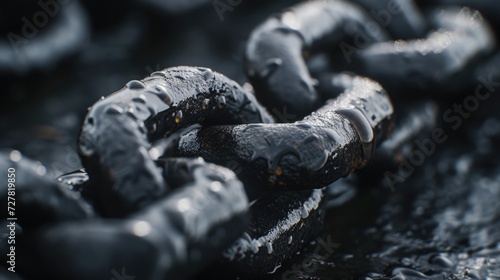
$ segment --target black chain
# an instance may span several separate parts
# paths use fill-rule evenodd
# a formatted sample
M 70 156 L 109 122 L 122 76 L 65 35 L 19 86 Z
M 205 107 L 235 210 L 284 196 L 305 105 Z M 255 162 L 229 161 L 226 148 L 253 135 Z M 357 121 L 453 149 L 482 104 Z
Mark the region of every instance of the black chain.
M 458 87 L 473 88 L 487 72 L 498 76 L 498 57 L 491 59 L 497 44 L 490 27 L 478 12 L 469 8 L 449 7 L 449 4 L 472 5 L 489 15 L 498 6 L 487 1 L 440 1 L 421 12 L 413 1 L 311 1 L 302 3 L 268 19 L 253 31 L 247 44 L 245 66 L 251 84 L 244 87 L 220 74 L 202 67 L 175 67 L 156 72 L 141 81 L 131 81 L 123 88 L 93 105 L 86 117 L 79 136 L 79 151 L 85 170 L 61 177 L 62 186 L 39 173 L 40 166 L 30 160 L 13 158 L 11 153 L 1 153 L 0 166 L 12 166 L 20 172 L 17 190 L 19 217 L 29 249 L 21 247 L 21 269 L 26 277 L 44 276 L 65 279 L 108 279 L 110 268 L 125 267 L 139 279 L 157 279 L 188 278 L 223 252 L 225 265 L 242 276 L 255 276 L 273 271 L 304 245 L 295 239 L 306 241 L 315 237 L 321 228 L 326 210 L 324 187 L 372 162 L 371 166 L 362 170 L 366 174 L 378 174 L 397 165 L 396 154 L 405 153 L 407 144 L 436 126 L 438 109 L 433 101 L 425 101 L 404 109 L 393 108 L 389 95 L 395 100 L 451 95 Z M 304 119 L 291 123 L 273 118 L 259 101 L 269 109 L 283 108 Z M 31 211 L 43 211 L 45 220 L 36 222 L 29 218 Z M 328 63 L 315 64 L 314 56 L 327 54 L 332 57 Z M 68 191 L 64 185 L 71 185 L 78 192 Z M 68 265 L 59 267 L 59 259 L 64 259 Z

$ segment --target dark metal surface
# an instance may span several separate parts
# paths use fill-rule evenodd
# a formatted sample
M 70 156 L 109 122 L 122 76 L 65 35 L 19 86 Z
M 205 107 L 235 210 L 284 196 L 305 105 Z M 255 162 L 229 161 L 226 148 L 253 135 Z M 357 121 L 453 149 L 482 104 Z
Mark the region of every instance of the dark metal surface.
M 100 100 L 89 109 L 79 136 L 79 153 L 82 159 L 82 164 L 90 175 L 89 187 L 84 190 L 84 195 L 94 202 L 94 206 L 104 216 L 124 216 L 140 209 L 167 193 L 170 187 L 166 184 L 148 152 L 153 141 L 168 137 L 189 125 L 217 120 L 219 124 L 246 123 L 268 123 L 273 121 L 271 117 L 253 96 L 233 81 L 207 68 L 177 67 L 155 72 L 149 77 L 141 81 L 133 80 L 127 83 L 126 87 Z
M 496 93 L 500 82 L 500 56 L 492 54 L 497 48 L 489 32 L 498 33 L 498 3 L 491 1 L 449 1 L 395 1 L 406 5 L 402 13 L 392 14 L 387 26 L 388 34 L 394 39 L 409 39 L 408 48 L 426 45 L 434 35 L 431 30 L 426 40 L 418 40 L 428 27 L 447 27 L 435 34 L 452 34 L 454 39 L 437 55 L 423 56 L 418 50 L 399 62 L 401 53 L 391 45 L 383 59 L 372 51 L 377 44 L 359 48 L 350 64 L 337 43 L 355 43 L 347 38 L 330 44 L 314 36 L 319 44 L 311 48 L 304 66 L 293 70 L 301 70 L 300 79 L 283 79 L 283 89 L 295 89 L 292 85 L 308 77 L 309 87 L 322 94 L 324 87 L 314 81 L 332 81 L 328 73 L 323 80 L 317 73 L 349 70 L 378 79 L 394 99 L 396 122 L 392 138 L 380 150 L 394 155 L 378 154 L 365 171 L 336 182 L 326 189 L 303 193 L 269 194 L 246 192 L 251 197 L 262 197 L 250 206 L 250 230 L 241 237 L 245 220 L 234 216 L 232 222 L 216 228 L 230 230 L 221 235 L 216 231 L 187 228 L 176 222 L 172 224 L 158 222 L 160 207 L 134 214 L 130 220 L 109 220 L 59 225 L 53 228 L 42 227 L 42 234 L 32 235 L 43 242 L 25 243 L 29 258 L 19 258 L 16 262 L 28 280 L 38 271 L 64 279 L 118 279 L 122 275 L 151 278 L 166 274 L 172 279 L 191 276 L 202 280 L 210 276 L 221 278 L 323 279 L 500 279 L 500 203 L 498 151 L 500 124 Z M 56 56 L 42 71 L 10 71 L 0 77 L 5 90 L 3 96 L 0 147 L 21 150 L 24 156 L 39 160 L 46 168 L 42 186 L 53 190 L 57 200 L 66 195 L 57 183 L 49 179 L 82 167 L 77 155 L 75 143 L 88 106 L 101 97 L 115 91 L 132 79 L 139 79 L 155 71 L 180 64 L 209 67 L 241 83 L 245 81 L 243 70 L 245 45 L 253 29 L 270 16 L 295 3 L 282 1 L 272 3 L 237 1 L 194 2 L 173 9 L 167 5 L 162 8 L 151 1 L 138 4 L 134 1 L 101 3 L 88 0 L 81 3 L 89 17 L 91 40 L 79 46 L 80 51 L 61 59 Z M 290 107 L 294 105 L 306 115 L 321 104 L 321 98 L 314 97 L 312 102 L 291 98 L 286 91 L 279 99 L 290 106 L 274 105 L 268 108 L 277 120 L 291 122 L 302 118 Z M 48 211 L 31 210 L 22 216 L 25 223 L 33 221 L 54 221 L 49 214 L 62 210 L 36 196 L 34 206 L 49 205 Z M 364 6 L 367 18 L 384 27 L 378 16 L 387 15 L 389 2 L 352 1 Z M 136 218 L 155 224 L 161 233 L 140 239 L 133 231 L 132 223 Z M 7 20 L 6 32 L 21 28 L 20 16 L 31 18 L 39 9 L 35 6 L 22 11 L 18 8 Z M 179 175 L 166 181 L 176 187 L 192 181 L 192 170 L 181 165 L 165 168 Z M 185 244 L 192 254 L 187 259 L 173 254 L 168 244 Z M 316 26 L 331 27 L 319 16 L 310 18 L 300 17 L 314 30 Z M 218 253 L 239 235 L 238 241 L 224 253 L 225 262 L 207 265 L 222 255 Z M 70 180 L 86 180 L 77 172 L 66 178 L 66 186 L 81 191 L 80 183 L 69 185 Z M 295 48 L 294 60 L 304 64 L 299 41 L 289 46 Z M 414 101 L 423 95 L 434 100 L 436 105 L 417 105 Z M 78 275 L 78 262 L 99 265 Z M 248 170 L 227 160 L 226 165 L 240 175 Z M 484 19 L 471 10 L 460 10 L 449 5 L 470 6 L 480 10 Z M 198 238 L 192 232 L 219 238 L 214 244 Z M 438 25 L 428 22 L 430 11 L 436 11 L 437 4 L 441 5 L 434 17 Z M 346 84 L 337 77 L 332 87 L 336 92 Z M 225 213 L 217 211 L 213 214 L 199 213 L 199 217 L 216 218 Z M 177 236 L 169 232 L 179 228 L 181 242 L 170 242 Z M 17 275 L 2 271 L 1 278 L 16 279 Z M 255 83 L 258 98 L 272 98 L 265 95 Z M 189 189 L 174 187 L 174 192 L 191 194 Z M 67 214 L 73 220 L 72 211 L 63 210 L 55 221 Z M 369 61 L 370 67 L 360 67 L 359 58 Z M 238 205 L 237 200 L 227 196 L 226 204 Z M 283 46 L 264 60 L 282 54 Z M 190 226 L 207 223 L 216 227 L 218 222 L 201 221 Z M 167 208 L 177 198 L 163 199 Z M 284 228 L 292 229 L 289 233 L 271 234 Z M 177 256 L 170 260 L 158 259 L 160 255 Z M 423 161 L 417 164 L 416 151 L 423 155 Z M 8 250 L 2 239 L 2 259 Z M 6 153 L 4 162 L 8 163 L 13 153 Z M 209 266 L 194 276 L 197 270 L 205 265 Z M 270 42 L 280 37 L 268 35 Z M 19 200 L 24 196 L 19 185 Z M 46 34 L 41 27 L 39 37 Z M 258 134 L 250 134 L 257 142 Z M 358 150 L 356 158 L 363 158 Z M 17 234 L 23 236 L 23 228 Z
M 248 188 L 256 188 L 264 190 L 300 190 L 323 187 L 361 167 L 370 160 L 375 149 L 375 142 L 381 143 L 388 133 L 393 111 L 392 105 L 387 94 L 378 84 L 366 78 L 354 77 L 342 94 L 300 121 L 289 124 L 254 124 L 235 126 L 214 126 L 192 130 L 180 139 L 175 155 L 192 157 L 198 155 L 218 164 L 225 165 L 228 159 L 234 160 L 242 169 L 239 177 L 249 184 Z

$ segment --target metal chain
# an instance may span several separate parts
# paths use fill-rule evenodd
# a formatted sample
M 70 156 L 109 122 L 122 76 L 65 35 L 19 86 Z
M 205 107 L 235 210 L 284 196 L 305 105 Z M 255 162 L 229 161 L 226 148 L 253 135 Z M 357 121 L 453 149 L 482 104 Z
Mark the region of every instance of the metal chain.
M 497 59 L 489 61 L 495 48 L 493 31 L 479 13 L 469 8 L 437 6 L 443 4 L 473 4 L 482 10 L 495 5 L 469 1 L 439 1 L 423 13 L 413 1 L 305 1 L 266 20 L 251 33 L 245 54 L 245 65 L 250 84 L 241 86 L 223 75 L 201 67 L 175 67 L 156 72 L 141 81 L 131 81 L 123 88 L 94 104 L 86 116 L 79 137 L 78 148 L 85 170 L 62 176 L 59 185 L 39 172 L 40 166 L 32 161 L 15 157 L 12 152 L 0 154 L 0 167 L 14 166 L 18 173 L 17 192 L 19 217 L 26 246 L 21 244 L 19 269 L 26 278 L 45 277 L 68 279 L 107 279 L 111 268 L 125 267 L 139 279 L 156 279 L 187 278 L 223 253 L 223 265 L 243 277 L 254 277 L 273 271 L 320 232 L 326 210 L 324 187 L 360 168 L 366 174 L 378 174 L 397 165 L 394 155 L 404 153 L 406 145 L 436 126 L 438 108 L 433 101 L 424 101 L 401 111 L 390 100 L 451 95 L 459 87 L 473 88 L 482 72 L 489 71 Z M 266 109 L 283 108 L 303 119 L 286 123 L 281 119 L 275 120 Z M 36 222 L 29 218 L 30 211 L 43 211 L 45 220 Z M 332 56 L 331 63 L 325 59 L 325 52 Z M 67 265 L 58 265 L 62 257 Z M 78 191 L 68 191 L 67 185 Z M 323 63 L 317 63 L 316 54 Z

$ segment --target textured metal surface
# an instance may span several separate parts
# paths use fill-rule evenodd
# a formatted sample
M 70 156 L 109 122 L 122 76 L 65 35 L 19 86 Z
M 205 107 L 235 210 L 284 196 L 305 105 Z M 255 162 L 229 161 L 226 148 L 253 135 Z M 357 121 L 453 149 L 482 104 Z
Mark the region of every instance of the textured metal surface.
M 180 139 L 176 156 L 190 156 L 199 155 L 218 164 L 225 164 L 230 159 L 235 161 L 242 167 L 241 178 L 256 188 L 280 190 L 296 190 L 323 187 L 359 168 L 370 159 L 376 141 L 381 142 L 387 133 L 393 110 L 387 95 L 379 85 L 368 79 L 355 77 L 350 86 L 345 89 L 345 93 L 334 99 L 302 120 L 291 124 L 255 124 L 235 126 L 216 126 L 192 130 Z M 222 145 L 217 143 L 227 143 Z
M 140 81 L 134 80 L 129 82 L 126 87 L 99 101 L 91 107 L 84 122 L 79 138 L 79 151 L 84 166 L 90 174 L 90 187 L 83 192 L 94 202 L 94 206 L 105 216 L 122 216 L 142 208 L 164 194 L 169 189 L 148 152 L 151 146 L 150 142 L 168 136 L 189 125 L 216 118 L 219 122 L 229 124 L 234 123 L 271 122 L 272 118 L 268 114 L 256 101 L 253 96 L 231 80 L 206 68 L 179 67 L 153 73 L 150 77 Z
M 73 56 L 52 57 L 41 69 L 1 75 L 2 84 L 6 90 L 1 112 L 10 122 L 1 124 L 0 146 L 22 150 L 22 163 L 18 161 L 19 152 L 9 150 L 3 155 L 2 164 L 19 166 L 19 185 L 18 271 L 27 278 L 96 279 L 142 278 L 151 279 L 173 278 L 368 279 L 499 279 L 498 229 L 499 215 L 497 172 L 498 116 L 496 91 L 500 70 L 494 34 L 498 32 L 497 4 L 493 1 L 308 1 L 283 11 L 290 3 L 275 2 L 215 1 L 210 5 L 195 1 L 176 6 L 174 0 L 164 4 L 106 1 L 80 1 L 91 16 L 92 41 Z M 115 199 L 117 184 L 94 184 L 100 173 L 103 180 L 116 180 L 112 171 L 71 172 L 58 183 L 53 178 L 82 167 L 73 148 L 87 106 L 131 80 L 173 65 L 201 65 L 210 67 L 236 80 L 218 78 L 221 92 L 229 92 L 245 80 L 241 68 L 247 36 L 246 67 L 258 97 L 281 124 L 234 125 L 232 117 L 241 115 L 221 108 L 231 106 L 230 95 L 208 101 L 217 106 L 214 111 L 230 113 L 202 121 L 208 103 L 190 94 L 190 87 L 168 87 L 183 84 L 174 74 L 130 82 L 117 99 L 109 98 L 97 103 L 123 114 L 119 117 L 104 116 L 115 128 L 104 133 L 106 142 L 101 152 L 113 151 L 132 156 L 108 157 L 113 166 L 143 168 L 133 164 L 138 146 L 148 160 L 148 169 L 166 183 L 164 193 L 151 195 L 150 203 L 139 203 L 129 209 L 144 208 L 119 219 L 88 218 L 80 192 L 94 205 L 98 216 L 122 216 L 128 200 Z M 320 166 L 330 145 L 323 124 L 343 131 L 337 121 L 347 124 L 352 153 L 339 149 L 345 156 L 341 166 L 354 169 L 362 166 L 377 143 L 373 160 L 359 173 L 341 179 L 323 189 L 311 191 L 266 192 L 278 185 L 322 187 L 348 172 L 326 176 L 306 170 Z M 389 124 L 378 98 L 363 100 L 355 96 L 343 105 L 331 102 L 302 121 L 297 121 L 352 86 L 352 78 L 362 74 L 381 83 L 394 101 L 394 126 Z M 133 100 L 127 100 L 125 91 L 144 92 L 159 81 L 182 101 L 163 111 L 145 110 Z M 244 181 L 248 204 L 240 184 L 230 171 L 195 161 L 172 158 L 171 149 L 191 137 L 192 148 L 226 166 Z M 18 17 L 35 13 L 38 7 L 20 4 L 19 10 L 9 14 L 1 31 L 11 31 Z M 227 155 L 226 151 L 251 159 L 254 149 L 259 172 Z M 120 177 L 131 186 L 143 186 L 143 172 Z M 233 129 L 244 127 L 251 132 L 236 140 L 210 131 L 233 135 Z M 141 202 L 140 188 L 129 188 L 124 197 Z M 204 190 L 219 189 L 216 182 L 229 185 L 213 198 Z M 100 169 L 100 162 L 88 161 L 85 166 Z M 5 263 L 6 242 L 1 243 L 2 257 Z M 187 207 L 184 198 L 201 207 Z M 43 165 L 26 160 L 30 157 L 41 160 Z M 3 225 L 3 242 L 10 231 Z M 422 95 L 433 101 L 420 104 Z M 196 122 L 203 122 L 186 130 L 181 129 Z M 378 25 L 381 37 L 372 36 Z M 2 273 L 9 279 L 19 275 Z M 223 256 L 221 263 L 208 265 Z M 392 130 L 386 142 L 379 142 Z M 40 38 L 50 29 L 41 29 Z M 283 92 L 274 98 L 273 90 Z M 240 91 L 251 91 L 248 84 Z M 123 143 L 134 143 L 130 150 Z

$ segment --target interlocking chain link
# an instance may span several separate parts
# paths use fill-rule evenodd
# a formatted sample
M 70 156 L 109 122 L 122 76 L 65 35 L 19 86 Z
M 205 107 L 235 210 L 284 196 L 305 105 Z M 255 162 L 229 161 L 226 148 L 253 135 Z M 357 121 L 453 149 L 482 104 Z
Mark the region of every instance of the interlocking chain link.
M 473 87 L 485 71 L 499 72 L 490 59 L 496 47 L 493 31 L 479 13 L 469 8 L 442 6 L 437 4 L 472 4 L 472 1 L 441 1 L 422 13 L 413 1 L 358 1 L 310 1 L 299 4 L 267 19 L 251 33 L 245 53 L 245 65 L 250 84 L 241 86 L 223 75 L 201 67 L 175 67 L 156 72 L 142 80 L 131 81 L 123 88 L 94 104 L 86 116 L 79 137 L 78 148 L 85 170 L 64 176 L 60 185 L 41 174 L 36 163 L 29 160 L 12 157 L 12 153 L 0 153 L 0 167 L 13 166 L 23 175 L 17 185 L 21 222 L 31 248 L 20 253 L 31 270 L 21 267 L 22 274 L 27 277 L 39 276 L 66 279 L 107 279 L 111 268 L 125 267 L 139 279 L 188 278 L 223 252 L 223 263 L 239 275 L 252 277 L 273 271 L 320 231 L 326 210 L 324 187 L 373 161 L 377 165 L 364 169 L 365 174 L 380 173 L 382 168 L 393 168 L 396 163 L 393 154 L 404 153 L 407 144 L 437 124 L 437 106 L 430 100 L 400 111 L 390 100 L 452 94 L 458 87 Z M 277 108 L 286 108 L 303 119 L 293 122 L 277 121 L 267 112 Z M 44 211 L 46 220 L 37 222 L 29 219 L 29 211 Z M 333 57 L 315 65 L 315 55 L 326 53 Z M 475 5 L 481 9 L 496 5 L 479 0 Z M 80 191 L 67 191 L 67 184 Z M 62 257 L 67 265 L 58 265 Z

